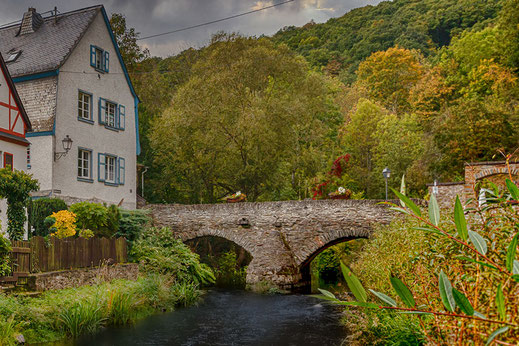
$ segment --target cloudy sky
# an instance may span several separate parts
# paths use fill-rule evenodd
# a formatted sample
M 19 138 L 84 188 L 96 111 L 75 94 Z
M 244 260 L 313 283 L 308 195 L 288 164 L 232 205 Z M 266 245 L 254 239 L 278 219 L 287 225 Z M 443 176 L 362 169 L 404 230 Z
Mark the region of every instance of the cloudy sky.
M 332 17 L 338 17 L 354 8 L 380 2 L 380 0 L 295 0 L 293 2 L 238 18 L 202 27 L 156 38 L 140 41 L 140 44 L 150 49 L 152 55 L 165 56 L 172 55 L 190 47 L 199 47 L 205 45 L 213 33 L 221 30 L 239 32 L 246 35 L 271 35 L 284 26 L 292 25 L 301 26 L 313 19 L 316 22 L 323 22 Z M 215 20 L 282 2 L 287 0 L 107 0 L 103 3 L 109 15 L 115 12 L 124 14 L 127 19 L 127 24 L 141 33 L 141 37 L 174 30 L 206 22 Z M 0 24 L 8 23 L 22 18 L 23 13 L 29 7 L 35 7 L 38 12 L 42 13 L 50 10 L 57 6 L 60 13 L 99 4 L 103 0 L 2 0 L 2 9 L 0 13 Z

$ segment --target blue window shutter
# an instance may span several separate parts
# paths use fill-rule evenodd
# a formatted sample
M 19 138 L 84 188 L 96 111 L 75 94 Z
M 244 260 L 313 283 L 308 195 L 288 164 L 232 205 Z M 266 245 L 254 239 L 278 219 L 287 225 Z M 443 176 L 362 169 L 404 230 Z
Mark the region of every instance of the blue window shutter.
M 98 181 L 103 182 L 105 182 L 106 178 L 106 159 L 105 154 L 99 153 L 98 154 Z
M 104 66 L 104 70 L 105 72 L 109 72 L 109 53 L 108 51 L 104 51 L 104 60 L 103 58 Z
M 125 159 L 123 158 L 118 158 L 118 178 L 118 182 L 120 185 L 124 185 L 125 183 Z
M 123 105 L 119 105 L 119 115 L 118 120 L 119 124 L 118 128 L 122 130 L 126 129 L 125 128 L 125 106 Z
M 92 67 L 96 67 L 95 63 L 96 61 L 96 50 L 95 46 L 91 45 L 90 46 L 90 64 Z
M 99 111 L 99 123 L 102 124 L 106 124 L 106 100 L 102 98 L 99 98 L 99 107 L 98 105 Z

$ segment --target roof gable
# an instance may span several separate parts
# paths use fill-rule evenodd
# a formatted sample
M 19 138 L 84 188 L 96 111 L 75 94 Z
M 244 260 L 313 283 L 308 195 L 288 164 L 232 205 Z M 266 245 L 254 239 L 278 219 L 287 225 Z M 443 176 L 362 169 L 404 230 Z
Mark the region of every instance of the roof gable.
M 29 131 L 31 130 L 31 123 L 27 115 L 19 96 L 6 65 L 1 53 L 0 54 L 0 68 L 3 75 L 6 81 L 10 91 L 10 95 L 14 100 L 19 111 L 22 119 L 25 125 L 25 129 Z

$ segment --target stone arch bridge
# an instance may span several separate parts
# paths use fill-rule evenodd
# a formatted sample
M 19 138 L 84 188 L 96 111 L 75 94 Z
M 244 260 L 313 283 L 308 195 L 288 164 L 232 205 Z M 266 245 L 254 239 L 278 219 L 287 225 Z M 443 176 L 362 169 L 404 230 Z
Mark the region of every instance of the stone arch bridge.
M 249 287 L 253 288 L 266 284 L 293 291 L 307 291 L 310 286 L 309 264 L 314 257 L 329 246 L 345 241 L 358 238 L 369 238 L 377 224 L 388 224 L 395 215 L 386 205 L 379 204 L 380 200 L 306 200 L 298 201 L 188 205 L 151 205 L 152 217 L 156 226 L 168 226 L 183 242 L 205 236 L 215 236 L 224 238 L 242 247 L 251 254 L 252 260 L 248 267 L 246 280 Z

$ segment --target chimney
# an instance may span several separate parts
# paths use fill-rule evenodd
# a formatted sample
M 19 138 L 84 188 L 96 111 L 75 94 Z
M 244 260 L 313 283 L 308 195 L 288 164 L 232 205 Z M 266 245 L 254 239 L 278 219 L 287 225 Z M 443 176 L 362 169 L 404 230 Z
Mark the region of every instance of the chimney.
M 33 33 L 37 31 L 39 27 L 43 24 L 43 19 L 40 14 L 36 12 L 36 9 L 31 7 L 28 11 L 24 13 L 22 21 L 20 27 L 19 35 L 23 35 Z

